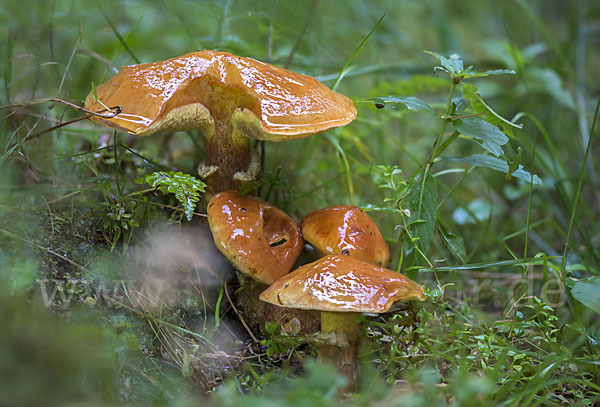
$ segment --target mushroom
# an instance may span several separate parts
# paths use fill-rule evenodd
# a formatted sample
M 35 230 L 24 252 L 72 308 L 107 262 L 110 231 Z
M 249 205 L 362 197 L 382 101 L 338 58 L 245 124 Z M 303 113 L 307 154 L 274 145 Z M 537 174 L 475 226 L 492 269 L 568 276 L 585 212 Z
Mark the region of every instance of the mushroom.
M 304 239 L 314 246 L 321 255 L 334 254 L 340 254 L 347 255 L 378 266 L 386 266 L 389 260 L 389 248 L 378 228 L 368 214 L 358 207 L 349 205 L 339 205 L 309 212 L 300 224 Z
M 318 328 L 318 315 L 304 313 L 286 312 L 278 307 L 274 307 L 258 300 L 258 295 L 279 278 L 289 272 L 298 258 L 304 243 L 298 227 L 288 215 L 266 202 L 250 196 L 238 196 L 236 191 L 224 191 L 213 196 L 207 206 L 208 220 L 215 244 L 221 253 L 232 262 L 239 271 L 240 284 L 245 288 L 238 295 L 238 301 L 244 310 L 249 324 L 262 329 L 266 320 L 291 324 L 290 330 L 294 331 L 298 327 L 300 332 L 315 332 Z
M 224 191 L 213 196 L 208 204 L 207 210 L 209 226 L 216 246 L 241 272 L 262 284 L 269 285 L 290 271 L 302 249 L 303 241 L 298 227 L 289 216 L 282 211 L 262 200 L 249 196 L 238 196 L 236 191 Z
M 394 271 L 383 268 L 343 255 L 329 255 L 303 266 L 279 279 L 260 295 L 260 300 L 280 306 L 306 310 L 316 310 L 321 312 L 321 331 L 318 337 L 317 347 L 321 361 L 334 363 L 341 373 L 348 381 L 345 391 L 355 391 L 357 384 L 356 366 L 358 338 L 357 319 L 361 312 L 380 313 L 388 311 L 394 302 L 410 300 L 426 300 L 422 286 Z
M 124 67 L 119 73 L 87 96 L 85 107 L 93 111 L 103 110 L 103 106 L 120 106 L 122 112 L 113 118 L 93 116 L 89 120 L 135 135 L 148 135 L 161 131 L 180 131 L 200 129 L 204 135 L 205 162 L 199 167 L 200 175 L 207 180 L 209 191 L 214 193 L 229 189 L 238 189 L 241 183 L 255 179 L 260 170 L 259 159 L 251 147 L 249 138 L 271 141 L 283 141 L 307 136 L 350 123 L 356 116 L 356 110 L 351 100 L 327 87 L 313 78 L 252 59 L 236 56 L 226 52 L 204 50 L 163 61 Z

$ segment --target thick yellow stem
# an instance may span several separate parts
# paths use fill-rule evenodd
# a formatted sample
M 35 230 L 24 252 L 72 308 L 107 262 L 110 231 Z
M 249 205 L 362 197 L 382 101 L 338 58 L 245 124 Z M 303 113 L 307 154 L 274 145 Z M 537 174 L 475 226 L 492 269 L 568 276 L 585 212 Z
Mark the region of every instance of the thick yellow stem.
M 357 320 L 359 313 L 343 312 L 321 312 L 321 331 L 322 343 L 318 344 L 319 360 L 325 363 L 330 363 L 335 365 L 342 376 L 348 380 L 345 388 L 341 391 L 345 394 L 351 393 L 357 391 L 357 357 L 358 337 Z

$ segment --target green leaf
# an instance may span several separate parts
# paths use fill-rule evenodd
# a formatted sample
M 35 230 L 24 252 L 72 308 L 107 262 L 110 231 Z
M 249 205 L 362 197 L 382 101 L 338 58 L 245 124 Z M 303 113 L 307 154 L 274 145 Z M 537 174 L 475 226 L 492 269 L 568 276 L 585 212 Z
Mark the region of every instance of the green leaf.
M 442 160 L 456 162 L 463 162 L 478 167 L 485 167 L 508 174 L 509 172 L 509 167 L 506 161 L 484 154 L 478 154 L 466 157 L 441 157 Z M 511 175 L 528 183 L 531 182 L 536 185 L 543 185 L 541 178 L 534 174 L 532 181 L 531 175 L 528 171 L 524 170 L 522 165 L 519 166 Z
M 159 171 L 136 179 L 136 183 L 146 183 L 152 187 L 157 188 L 164 193 L 173 193 L 178 201 L 183 205 L 187 220 L 191 221 L 196 204 L 199 200 L 201 195 L 199 192 L 204 192 L 206 184 L 200 180 L 188 174 L 184 174 L 181 172 L 165 172 Z
M 443 67 L 435 67 L 445 71 L 454 76 L 460 75 L 464 71 L 464 67 L 463 62 L 457 54 L 452 54 L 447 58 L 441 55 L 434 52 L 428 51 L 423 51 L 426 53 L 433 56 L 439 60 L 442 66 Z
M 600 313 L 600 277 L 596 276 L 580 280 L 574 283 L 571 288 L 571 293 L 573 297 L 586 306 L 598 313 Z
M 502 146 L 506 144 L 509 140 L 507 136 L 495 126 L 480 118 L 474 117 L 460 119 L 454 120 L 454 125 L 457 130 L 464 135 L 478 141 L 484 149 L 496 156 L 499 156 L 503 154 Z
M 489 70 L 485 72 L 478 72 L 474 71 L 472 65 L 464 69 L 464 64 L 459 55 L 455 54 L 451 54 L 448 58 L 436 53 L 428 51 L 423 51 L 439 60 L 442 66 L 440 67 L 435 67 L 435 69 L 440 69 L 450 74 L 453 78 L 457 78 L 460 80 L 467 78 L 484 77 L 490 75 L 511 74 L 515 74 L 515 71 L 508 69 Z
M 385 96 L 387 97 L 378 97 L 370 99 L 367 99 L 367 101 L 372 101 L 379 105 L 388 106 L 388 105 L 393 108 L 399 104 L 403 105 L 409 110 L 421 111 L 425 111 L 431 113 L 436 113 L 434 109 L 426 103 L 415 97 Z
M 407 221 L 407 231 L 409 234 L 403 241 L 403 247 L 407 262 L 405 266 L 410 267 L 423 264 L 425 259 L 423 257 L 429 249 L 435 228 L 437 209 L 437 187 L 435 179 L 428 171 L 425 178 L 419 177 L 414 181 L 419 183 L 402 202 L 403 207 L 410 210 L 410 215 Z
M 354 58 L 362 48 L 363 48 L 379 26 L 383 20 L 387 13 L 384 13 L 380 18 L 375 25 L 357 48 L 356 48 L 351 56 L 340 71 L 332 87 L 332 90 L 336 90 L 337 87 L 344 75 L 347 69 Z
M 487 75 L 492 75 L 511 74 L 516 74 L 516 72 L 514 70 L 510 69 L 497 69 L 495 70 L 489 70 L 485 72 L 483 72 Z
M 501 122 L 510 126 L 521 129 L 523 125 L 516 124 L 496 113 L 481 97 L 476 86 L 472 84 L 463 82 L 462 85 L 464 98 L 468 101 L 474 113 L 486 112 L 485 116 L 482 117 L 491 124 L 496 125 Z
M 455 259 L 461 263 L 461 264 L 465 264 L 467 258 L 466 251 L 463 238 L 460 236 L 455 234 L 448 230 L 442 222 L 438 218 L 438 229 L 443 242 L 446 247 Z
M 556 101 L 573 110 L 577 110 L 573 96 L 570 91 L 563 86 L 563 82 L 560 76 L 553 70 L 549 68 L 534 68 L 536 67 L 528 69 L 527 79 L 532 83 L 535 88 L 540 88 L 552 96 Z

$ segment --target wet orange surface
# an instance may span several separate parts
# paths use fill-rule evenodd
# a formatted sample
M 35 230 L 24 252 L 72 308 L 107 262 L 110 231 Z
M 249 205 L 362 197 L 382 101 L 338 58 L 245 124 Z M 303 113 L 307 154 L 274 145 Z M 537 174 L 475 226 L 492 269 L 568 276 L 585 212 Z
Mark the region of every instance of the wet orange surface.
M 207 209 L 209 224 L 217 247 L 238 269 L 261 283 L 270 284 L 280 277 L 289 272 L 302 250 L 303 242 L 297 225 L 284 213 L 266 202 L 250 196 L 237 197 L 237 191 L 225 191 L 214 196 L 210 201 Z
M 328 311 L 363 312 L 373 312 L 378 313 L 387 311 L 394 302 L 415 299 L 422 300 L 426 299 L 421 286 L 399 273 L 363 262 L 344 255 L 329 255 L 315 262 L 306 265 L 279 279 L 260 295 L 260 299 L 276 305 L 294 308 Z
M 343 254 L 380 266 L 385 266 L 389 260 L 389 249 L 377 226 L 369 216 L 369 215 L 357 207 L 349 205 L 339 205 L 309 212 L 302 222 L 301 226 L 303 237 L 320 252 L 324 254 Z
M 217 101 L 206 98 L 194 91 L 194 83 L 200 81 L 219 84 L 239 91 L 256 102 L 244 107 L 252 111 L 259 119 L 264 132 L 285 135 L 317 132 L 349 123 L 356 117 L 356 111 L 351 100 L 344 96 L 331 90 L 314 78 L 255 60 L 217 51 L 200 51 L 163 61 L 124 67 L 116 76 L 96 88 L 98 99 L 108 107 L 121 106 L 123 112 L 113 119 L 92 118 L 94 121 L 135 134 L 143 133 L 150 125 L 164 116 L 168 109 L 191 103 L 201 103 L 212 111 Z M 91 92 L 86 101 L 86 108 L 96 111 L 103 109 Z

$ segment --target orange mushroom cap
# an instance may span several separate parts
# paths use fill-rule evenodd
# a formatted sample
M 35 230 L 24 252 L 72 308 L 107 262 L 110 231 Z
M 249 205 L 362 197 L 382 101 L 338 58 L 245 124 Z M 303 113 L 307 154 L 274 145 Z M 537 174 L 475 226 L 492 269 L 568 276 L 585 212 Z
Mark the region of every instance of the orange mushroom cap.
M 86 97 L 85 108 L 94 111 L 100 111 L 104 108 L 98 100 L 106 106 L 121 106 L 121 113 L 113 118 L 90 117 L 92 121 L 136 135 L 147 135 L 160 131 L 181 131 L 199 128 L 211 133 L 219 114 L 233 110 L 231 119 L 234 125 L 248 137 L 264 140 L 277 141 L 303 137 L 335 127 L 346 125 L 356 118 L 356 110 L 351 100 L 345 96 L 331 90 L 314 78 L 249 58 L 241 57 L 225 52 L 205 50 L 191 53 L 164 61 L 128 66 L 108 81 L 96 88 L 97 101 L 93 91 Z
M 288 215 L 266 202 L 250 196 L 237 196 L 237 191 L 224 191 L 213 196 L 209 202 L 207 210 L 210 229 L 217 247 L 240 271 L 261 283 L 269 285 L 290 271 L 298 257 L 303 247 L 303 241 L 298 227 Z
M 359 208 L 351 205 L 339 205 L 309 212 L 301 223 L 301 228 L 304 239 L 312 245 L 320 252 L 324 254 L 344 254 L 378 266 L 385 266 L 389 260 L 389 248 L 379 229 L 369 215 Z
M 397 272 L 366 263 L 348 256 L 338 255 L 328 255 L 312 263 L 302 266 L 291 273 L 282 277 L 274 283 L 260 295 L 260 300 L 283 307 L 335 312 L 366 312 L 379 313 L 388 311 L 392 304 L 397 301 L 416 300 L 425 301 L 426 297 L 421 286 Z

